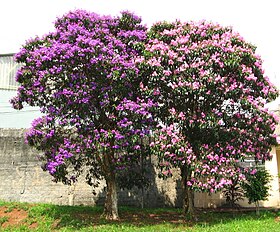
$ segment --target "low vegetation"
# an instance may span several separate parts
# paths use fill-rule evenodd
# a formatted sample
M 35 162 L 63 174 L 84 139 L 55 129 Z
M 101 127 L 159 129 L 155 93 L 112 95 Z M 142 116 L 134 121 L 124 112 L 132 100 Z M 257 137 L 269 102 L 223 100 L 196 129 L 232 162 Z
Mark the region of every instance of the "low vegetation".
M 279 231 L 280 225 L 280 212 L 264 210 L 260 212 L 260 216 L 256 216 L 255 212 L 233 211 L 223 212 L 219 211 L 201 210 L 199 211 L 197 220 L 193 221 L 185 220 L 179 209 L 158 208 L 156 209 L 142 209 L 126 207 L 120 207 L 120 212 L 121 220 L 112 222 L 101 218 L 103 210 L 101 207 L 75 206 L 60 206 L 48 204 L 32 204 L 22 203 L 0 202 L 0 231 L 86 231 L 148 231 L 162 231 L 166 232 L 171 231 L 192 231 L 196 232 L 203 231 L 213 231 L 217 232 L 222 231 L 271 231 Z

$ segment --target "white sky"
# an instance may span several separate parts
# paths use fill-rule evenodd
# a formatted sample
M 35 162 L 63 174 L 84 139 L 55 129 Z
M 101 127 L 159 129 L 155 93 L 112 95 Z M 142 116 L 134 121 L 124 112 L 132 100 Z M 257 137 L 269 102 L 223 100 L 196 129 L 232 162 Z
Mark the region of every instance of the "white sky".
M 280 43 L 280 14 L 279 10 L 280 1 L 276 0 L 232 0 L 230 1 L 224 0 L 127 0 L 2 0 L 0 6 L 0 54 L 11 53 L 17 52 L 26 40 L 37 35 L 42 35 L 53 30 L 53 23 L 57 16 L 61 16 L 70 10 L 77 9 L 84 9 L 101 14 L 109 14 L 116 15 L 123 10 L 129 10 L 142 17 L 144 23 L 150 25 L 154 22 L 161 20 L 171 20 L 180 19 L 184 21 L 191 20 L 200 20 L 205 19 L 213 22 L 217 22 L 225 26 L 233 26 L 234 30 L 238 31 L 246 40 L 254 44 L 258 47 L 257 51 L 261 56 L 264 61 L 264 65 L 266 73 L 270 78 L 273 83 L 280 87 L 280 69 L 279 65 Z

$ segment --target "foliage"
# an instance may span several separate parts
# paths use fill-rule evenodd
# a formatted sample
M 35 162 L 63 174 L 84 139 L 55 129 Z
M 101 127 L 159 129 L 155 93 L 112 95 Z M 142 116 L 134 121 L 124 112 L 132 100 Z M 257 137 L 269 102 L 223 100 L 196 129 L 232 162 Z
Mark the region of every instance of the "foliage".
M 271 180 L 271 176 L 265 168 L 259 167 L 258 168 L 250 170 L 251 169 L 247 170 L 245 176 L 246 176 L 246 180 L 242 185 L 243 190 L 244 188 L 244 193 L 247 198 L 248 198 L 249 204 L 267 200 L 269 196 L 269 191 L 270 187 L 269 184 Z
M 270 153 L 271 146 L 277 144 L 274 132 L 277 118 L 263 107 L 278 96 L 278 92 L 265 75 L 260 57 L 255 53 L 255 48 L 230 28 L 207 22 L 160 22 L 152 26 L 146 38 L 147 30 L 141 23 L 141 18 L 124 11 L 120 17 L 101 16 L 81 10 L 77 10 L 67 14 L 55 22 L 55 32 L 30 40 L 15 57 L 17 61 L 24 64 L 15 77 L 20 84 L 17 97 L 12 100 L 14 108 L 21 109 L 24 103 L 39 107 L 44 116 L 34 121 L 26 139 L 29 144 L 44 152 L 42 157 L 44 170 L 48 170 L 55 180 L 69 184 L 76 180 L 82 171 L 86 171 L 87 182 L 96 187 L 103 176 L 107 182 L 114 182 L 116 174 L 135 169 L 135 165 L 139 167 L 139 158 L 144 144 L 140 142 L 150 131 L 155 118 L 159 126 L 154 130 L 155 142 L 150 144 L 159 159 L 162 177 L 172 176 L 172 167 L 181 168 L 184 189 L 215 192 L 231 184 L 233 179 L 245 179 L 244 172 L 235 164 L 249 156 L 262 162 L 271 158 Z
M 86 172 L 86 179 L 89 184 L 96 187 L 102 178 L 106 179 L 107 189 L 104 211 L 104 216 L 114 220 L 118 219 L 117 206 L 117 188 L 116 177 L 119 170 L 130 168 L 138 163 L 141 147 L 140 140 L 150 132 L 149 125 L 152 121 L 149 109 L 155 106 L 151 100 L 141 98 L 139 87 L 142 78 L 134 60 L 143 52 L 143 43 L 146 39 L 146 27 L 142 26 L 140 18 L 128 12 L 122 12 L 121 17 L 101 16 L 81 10 L 71 11 L 55 21 L 55 31 L 40 38 L 35 38 L 27 42 L 15 57 L 16 61 L 23 63 L 23 67 L 17 72 L 16 79 L 20 84 L 17 97 L 11 100 L 13 107 L 17 109 L 23 108 L 23 103 L 39 107 L 44 116 L 33 121 L 32 127 L 26 135 L 28 144 L 44 152 L 40 158 L 43 162 L 43 169 L 47 171 L 53 176 L 55 181 L 61 181 L 66 184 L 74 183 L 82 172 Z
M 136 163 L 136 165 L 130 165 L 124 169 L 119 171 L 118 170 L 117 177 L 118 187 L 122 189 L 126 189 L 130 190 L 134 187 L 137 187 L 138 189 L 147 188 L 150 186 L 149 170 L 149 166 L 146 162 L 145 164 Z
M 231 207 L 239 207 L 238 202 L 239 201 L 244 199 L 244 192 L 241 186 L 240 185 L 240 180 L 238 179 L 231 179 L 231 184 L 224 187 L 226 188 L 222 191 L 222 192 L 226 199 L 226 203 Z
M 151 120 L 149 108 L 155 106 L 151 101 L 140 98 L 138 86 L 142 79 L 137 68 L 134 63 L 134 59 L 140 54 L 143 46 L 141 45 L 146 38 L 146 28 L 140 24 L 141 18 L 128 12 L 122 12 L 121 17 L 102 16 L 77 9 L 57 19 L 55 23 L 55 31 L 42 37 L 29 40 L 15 57 L 16 61 L 24 64 L 17 74 L 16 78 L 20 85 L 17 96 L 12 101 L 14 108 L 21 109 L 24 102 L 32 106 L 38 106 L 44 116 L 32 122 L 32 127 L 26 135 L 26 139 L 29 144 L 45 152 L 41 158 L 44 162 L 43 168 L 48 171 L 56 180 L 69 184 L 76 180 L 79 175 L 83 170 L 87 170 L 87 179 L 90 184 L 97 186 L 101 177 L 106 175 L 108 168 L 116 172 L 124 169 L 138 161 L 141 146 L 140 139 L 149 133 L 149 124 Z
M 172 168 L 179 167 L 187 173 L 187 180 L 184 185 L 198 191 L 215 192 L 232 183 L 232 178 L 244 179 L 244 175 L 236 163 L 249 156 L 253 156 L 257 161 L 264 161 L 271 158 L 270 152 L 271 146 L 277 144 L 274 132 L 277 121 L 276 117 L 265 108 L 265 104 L 273 100 L 278 96 L 278 92 L 265 75 L 262 66 L 262 60 L 255 52 L 255 47 L 247 42 L 237 33 L 230 28 L 207 22 L 191 22 L 185 23 L 178 21 L 172 23 L 164 22 L 154 24 L 149 32 L 145 55 L 137 60 L 143 74 L 148 76 L 140 86 L 153 101 L 158 103 L 159 107 L 155 113 L 159 125 L 155 134 L 157 138 L 155 142 L 151 144 L 159 158 L 159 165 L 162 170 L 162 175 L 167 177 L 172 175 Z

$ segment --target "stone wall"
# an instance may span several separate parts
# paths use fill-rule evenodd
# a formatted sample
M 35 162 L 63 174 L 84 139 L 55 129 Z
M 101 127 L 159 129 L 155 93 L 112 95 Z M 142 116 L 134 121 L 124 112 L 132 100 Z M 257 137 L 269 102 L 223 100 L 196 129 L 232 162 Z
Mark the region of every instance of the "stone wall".
M 56 183 L 52 181 L 52 177 L 46 172 L 41 170 L 40 163 L 37 158 L 38 152 L 24 143 L 24 129 L 0 129 L 0 199 L 7 201 L 32 202 L 39 202 L 69 205 L 90 205 L 103 204 L 105 195 L 105 185 L 103 181 L 96 191 L 96 195 L 92 195 L 92 188 L 84 182 L 82 178 L 73 186 L 66 186 L 60 183 Z M 178 183 L 179 175 L 175 172 L 175 179 L 162 180 L 158 178 L 154 169 L 151 169 L 149 178 L 150 182 L 148 189 L 134 189 L 130 191 L 119 190 L 119 205 L 125 205 L 151 207 L 174 206 L 179 207 L 181 201 L 179 197 L 180 188 L 178 188 Z M 149 161 L 154 163 L 154 160 Z

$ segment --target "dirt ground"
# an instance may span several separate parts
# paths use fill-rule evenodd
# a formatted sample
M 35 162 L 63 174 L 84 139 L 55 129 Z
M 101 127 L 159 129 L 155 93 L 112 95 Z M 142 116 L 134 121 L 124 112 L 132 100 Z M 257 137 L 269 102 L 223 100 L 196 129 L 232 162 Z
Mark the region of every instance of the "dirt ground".
M 28 213 L 25 211 L 21 209 L 14 209 L 10 210 L 6 207 L 0 207 L 0 218 L 7 218 L 0 227 L 5 228 L 11 225 L 11 226 L 23 224 L 25 223 L 25 219 L 28 217 Z

